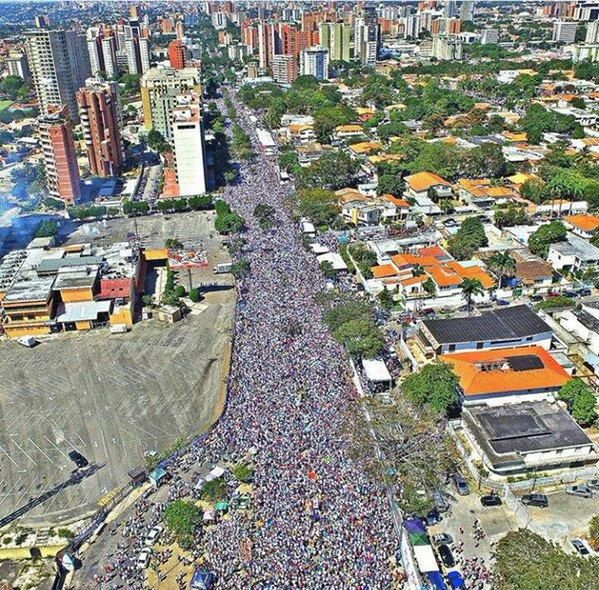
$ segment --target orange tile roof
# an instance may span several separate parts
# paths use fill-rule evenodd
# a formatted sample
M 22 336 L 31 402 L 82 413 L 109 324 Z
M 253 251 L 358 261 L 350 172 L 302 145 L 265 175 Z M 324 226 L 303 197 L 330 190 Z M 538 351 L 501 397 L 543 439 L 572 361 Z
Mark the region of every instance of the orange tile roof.
M 412 285 L 424 283 L 429 278 L 425 275 L 418 275 L 420 276 L 411 277 L 401 280 L 400 283 L 404 286 L 410 286 Z
M 378 150 L 382 148 L 382 144 L 375 142 L 361 142 L 359 143 L 353 144 L 349 146 L 349 150 L 358 154 L 364 154 L 372 152 Z
M 536 389 L 558 389 L 572 378 L 568 374 L 546 350 L 538 346 L 528 347 L 474 351 L 470 352 L 441 355 L 440 360 L 449 363 L 459 379 L 464 395 L 501 394 L 508 392 L 526 392 Z M 543 368 L 515 371 L 508 364 L 508 359 L 520 356 L 535 356 L 542 362 Z M 497 368 L 490 368 L 488 363 L 493 363 Z
M 414 190 L 418 192 L 425 191 L 434 186 L 441 185 L 450 186 L 451 184 L 446 180 L 434 173 L 428 172 L 422 172 L 407 176 L 405 178 L 406 183 Z
M 470 278 L 479 280 L 485 289 L 489 289 L 496 285 L 495 279 L 488 274 L 483 268 L 477 265 L 465 267 L 456 261 L 451 261 L 445 264 L 446 266 L 452 269 L 461 279 Z
M 574 215 L 568 216 L 565 219 L 568 223 L 584 231 L 588 232 L 592 232 L 599 228 L 599 215 L 583 214 Z
M 385 278 L 397 275 L 397 269 L 391 264 L 381 265 L 372 267 L 371 270 L 373 274 L 374 278 Z
M 383 197 L 389 201 L 394 205 L 398 207 L 405 208 L 409 208 L 410 206 L 409 202 L 407 200 L 396 197 L 394 195 L 388 194 L 384 194 Z
M 348 125 L 341 125 L 336 127 L 335 130 L 337 132 L 361 132 L 363 129 L 362 125 L 350 124 Z
M 419 265 L 423 267 L 438 265 L 439 261 L 431 256 L 421 256 L 409 253 L 405 253 L 401 254 L 397 254 L 391 257 L 392 262 L 399 268 L 403 268 L 411 266 Z
M 459 286 L 463 281 L 461 277 L 450 268 L 446 266 L 437 265 L 437 266 L 426 267 L 426 271 L 434 282 L 440 287 L 444 287 Z
M 525 133 L 518 133 L 506 131 L 505 131 L 501 134 L 507 139 L 511 141 L 518 142 L 526 141 L 527 139 L 527 134 Z
M 448 259 L 449 255 L 444 249 L 437 245 L 432 245 L 434 246 L 425 247 L 419 250 L 418 253 L 420 256 L 429 257 L 431 256 L 438 260 Z

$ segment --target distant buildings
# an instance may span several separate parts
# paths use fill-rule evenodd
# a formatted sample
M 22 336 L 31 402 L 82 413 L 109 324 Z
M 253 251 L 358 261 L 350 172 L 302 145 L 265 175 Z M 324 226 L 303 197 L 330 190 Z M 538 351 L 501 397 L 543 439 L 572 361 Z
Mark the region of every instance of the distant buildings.
M 77 89 L 84 85 L 85 81 L 90 75 L 90 64 L 84 38 L 71 31 L 36 29 L 25 33 L 26 50 L 41 113 L 46 115 L 55 108 L 64 104 L 68 105 L 70 115 L 76 122 L 77 118 L 77 106 L 75 98 L 75 93 Z
M 86 81 L 86 86 L 77 91 L 77 102 L 86 145 L 91 174 L 103 177 L 120 175 L 124 162 L 124 151 L 121 133 L 122 129 L 122 118 L 117 83 L 91 78 Z
M 168 52 L 169 60 L 171 67 L 177 70 L 185 68 L 187 62 L 188 56 L 188 52 L 184 42 L 179 39 L 177 39 L 170 42 L 168 48 Z
M 176 104 L 176 96 L 192 91 L 200 92 L 200 76 L 198 68 L 190 68 L 176 69 L 169 67 L 151 68 L 141 79 L 141 93 L 145 127 L 149 130 L 153 128 L 157 130 L 167 139 L 171 140 L 172 111 Z
M 483 29 L 481 33 L 481 44 L 485 45 L 486 44 L 497 44 L 499 41 L 499 29 Z
M 557 21 L 554 24 L 553 29 L 552 40 L 556 42 L 574 43 L 576 37 L 576 33 L 578 26 L 577 22 Z
M 292 84 L 298 75 L 298 70 L 296 57 L 293 55 L 274 55 L 272 62 L 272 70 L 273 78 L 277 83 L 284 84 Z
M 7 66 L 9 75 L 21 77 L 23 79 L 27 81 L 31 79 L 31 74 L 27 60 L 26 56 L 20 53 L 15 53 L 11 52 L 7 60 Z
M 61 107 L 53 112 L 42 115 L 38 118 L 38 129 L 42 146 L 43 158 L 45 169 L 47 190 L 50 195 L 61 199 L 69 204 L 76 204 L 80 197 L 80 179 L 76 156 L 74 143 L 67 105 Z
M 173 152 L 178 186 L 180 196 L 189 196 L 206 193 L 205 157 L 203 131 L 200 99 L 199 95 L 189 94 L 184 96 L 177 96 L 177 104 L 173 110 L 172 137 Z
M 315 77 L 319 80 L 328 80 L 329 52 L 326 48 L 316 46 L 305 50 L 301 53 L 300 70 L 300 75 L 311 75 Z
M 432 44 L 432 56 L 440 60 L 444 60 L 455 61 L 463 59 L 463 44 L 460 39 L 452 35 L 439 35 L 433 37 Z

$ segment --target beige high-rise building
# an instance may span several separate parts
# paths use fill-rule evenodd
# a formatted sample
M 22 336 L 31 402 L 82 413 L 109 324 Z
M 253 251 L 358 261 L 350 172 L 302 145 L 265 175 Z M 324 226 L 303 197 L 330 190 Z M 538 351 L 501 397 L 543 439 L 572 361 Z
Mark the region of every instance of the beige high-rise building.
M 176 102 L 176 96 L 189 92 L 200 93 L 201 88 L 200 81 L 200 73 L 198 68 L 190 67 L 179 69 L 164 67 L 150 68 L 141 79 L 141 95 L 143 107 L 145 129 L 149 130 L 153 128 L 161 132 L 166 139 L 170 139 L 172 126 L 171 114 Z

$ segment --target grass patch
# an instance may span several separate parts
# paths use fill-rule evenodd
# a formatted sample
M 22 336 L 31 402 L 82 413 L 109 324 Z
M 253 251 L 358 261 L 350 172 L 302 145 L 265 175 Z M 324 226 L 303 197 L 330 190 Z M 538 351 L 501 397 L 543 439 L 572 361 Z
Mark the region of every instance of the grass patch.
M 10 100 L 0 100 L 0 111 L 4 110 L 8 108 L 12 105 L 14 101 Z

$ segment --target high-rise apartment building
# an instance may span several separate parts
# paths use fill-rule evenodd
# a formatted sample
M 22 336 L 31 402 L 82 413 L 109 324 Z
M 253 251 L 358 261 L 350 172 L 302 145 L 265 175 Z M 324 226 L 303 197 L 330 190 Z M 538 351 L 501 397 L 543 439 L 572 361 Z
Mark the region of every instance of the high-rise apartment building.
M 592 21 L 587 24 L 587 30 L 585 39 L 585 43 L 589 43 L 593 44 L 599 42 L 599 21 Z
M 552 40 L 556 42 L 574 43 L 576 37 L 576 33 L 578 25 L 576 22 L 556 21 L 553 27 L 553 31 Z
M 42 149 L 45 170 L 47 191 L 50 195 L 61 199 L 69 204 L 76 204 L 80 197 L 80 177 L 77 162 L 75 148 L 67 104 L 56 108 L 51 107 L 49 111 L 38 118 L 38 128 Z
M 183 96 L 177 96 L 176 105 L 172 112 L 172 142 L 179 196 L 189 196 L 206 193 L 205 157 L 200 98 L 196 93 Z
M 483 29 L 481 32 L 481 44 L 497 44 L 499 41 L 499 29 Z
M 25 33 L 26 51 L 29 64 L 41 113 L 46 114 L 55 108 L 64 104 L 68 105 L 69 113 L 73 120 L 77 120 L 77 106 L 75 98 L 75 93 L 78 88 L 84 85 L 85 81 L 90 75 L 90 64 L 85 39 L 72 31 L 37 29 Z
M 26 56 L 20 53 L 11 52 L 7 60 L 8 75 L 17 76 L 28 82 L 31 78 L 31 74 Z
M 354 32 L 353 28 L 350 24 L 342 22 L 326 23 L 322 22 L 319 26 L 319 32 L 320 46 L 328 49 L 330 59 L 334 61 L 350 61 L 354 56 Z
M 468 21 L 472 21 L 474 17 L 474 0 L 464 0 L 461 5 L 459 15 L 461 20 Z
M 329 50 L 323 47 L 316 46 L 306 49 L 301 53 L 300 66 L 300 75 L 311 75 L 315 77 L 319 80 L 328 80 L 329 56 Z
M 141 94 L 145 127 L 149 130 L 153 128 L 161 132 L 166 139 L 171 139 L 171 114 L 176 102 L 176 96 L 191 92 L 200 93 L 200 74 L 198 69 L 189 67 L 178 70 L 170 67 L 159 67 L 148 70 L 141 79 Z
M 445 0 L 443 11 L 443 16 L 446 18 L 451 18 L 456 16 L 457 12 L 457 4 L 456 0 Z
M 118 66 L 116 50 L 116 39 L 114 35 L 105 33 L 101 41 L 101 46 L 104 64 L 104 71 L 107 77 L 112 77 L 118 75 L 119 68 Z
M 187 48 L 183 41 L 179 39 L 177 39 L 170 42 L 168 48 L 168 54 L 171 67 L 175 69 L 182 69 L 186 66 L 188 51 L 187 53 Z
M 77 99 L 91 173 L 100 177 L 117 176 L 122 172 L 124 161 L 124 150 L 121 135 L 122 119 L 118 89 L 118 85 L 114 82 L 106 82 L 100 78 L 91 78 L 86 81 L 86 85 L 77 92 Z
M 273 56 L 272 65 L 272 74 L 273 78 L 277 83 L 284 84 L 292 84 L 296 79 L 298 74 L 297 59 L 295 55 L 285 54 Z

